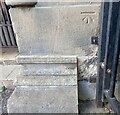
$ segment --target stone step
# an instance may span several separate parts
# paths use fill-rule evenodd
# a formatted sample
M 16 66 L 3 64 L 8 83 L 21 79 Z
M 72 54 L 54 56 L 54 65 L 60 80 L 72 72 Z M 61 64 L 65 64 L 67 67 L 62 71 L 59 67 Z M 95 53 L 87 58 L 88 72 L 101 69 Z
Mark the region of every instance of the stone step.
M 15 90 L 11 97 L 9 98 L 8 103 L 8 113 L 78 113 L 78 99 L 77 86 L 50 86 L 46 87 L 42 86 L 18 86 Z
M 67 75 L 65 76 L 72 75 L 77 75 L 77 64 L 24 64 L 22 67 L 22 73 L 20 74 L 27 76 L 31 75 L 33 76 L 37 76 L 52 75 L 58 75 L 56 76 L 63 75 Z
M 34 56 L 30 56 L 22 55 L 24 56 L 19 56 L 18 59 L 18 63 L 22 65 L 21 74 L 21 75 L 28 76 L 69 76 L 73 75 L 77 76 L 77 57 L 75 56 L 40 56 L 38 55 Z
M 68 64 L 66 63 L 71 64 L 77 63 L 77 56 L 67 56 L 63 55 L 65 56 L 57 55 L 59 56 L 53 55 L 54 56 L 48 55 L 45 56 L 41 55 L 22 55 L 22 54 L 17 57 L 17 62 L 20 64 L 32 64 L 30 63 L 35 64 L 40 64 L 38 63 L 44 64 L 48 64 L 46 63 L 53 64 Z
M 14 84 L 17 86 L 77 86 L 77 77 L 75 76 L 69 75 L 71 76 L 21 76 L 23 77 L 19 76 L 17 79 L 17 82 Z

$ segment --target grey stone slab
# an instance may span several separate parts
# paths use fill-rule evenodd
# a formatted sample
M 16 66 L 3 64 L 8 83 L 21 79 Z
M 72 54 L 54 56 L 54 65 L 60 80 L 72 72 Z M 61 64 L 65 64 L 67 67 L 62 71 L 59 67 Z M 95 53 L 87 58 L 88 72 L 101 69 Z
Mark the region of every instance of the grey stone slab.
M 78 99 L 77 86 L 48 86 L 50 87 L 42 86 L 37 87 L 39 86 L 34 87 L 30 86 L 20 86 L 22 87 L 17 87 L 11 97 L 9 98 L 7 108 L 8 106 L 8 113 L 78 113 Z
M 68 6 L 63 6 L 49 7 L 29 8 L 12 8 L 10 9 L 10 13 L 13 24 L 14 30 L 16 34 L 16 37 L 20 53 L 27 54 L 31 54 L 50 55 L 85 55 L 85 53 L 86 49 L 84 47 L 88 48 L 90 46 L 91 42 L 90 37 L 96 35 L 98 32 L 99 13 L 100 9 L 100 5 L 72 5 Z
M 37 7 L 42 7 L 51 6 L 55 6 L 68 5 L 80 5 L 83 4 L 81 5 L 88 4 L 90 5 L 95 3 L 99 4 L 101 0 L 38 0 L 36 6 Z
M 21 69 L 22 69 L 21 72 L 22 75 L 30 76 L 28 75 L 32 76 L 30 75 L 37 76 L 42 75 L 40 76 L 44 75 L 42 76 L 47 75 L 59 75 L 57 76 L 62 75 L 67 75 L 65 76 L 70 75 L 77 75 L 77 64 L 51 64 L 47 63 L 49 64 L 24 64 Z
M 73 86 L 77 85 L 77 76 L 21 76 L 23 77 L 19 76 L 17 79 L 17 82 L 14 84 L 17 86 Z
M 22 54 L 17 57 L 17 62 L 21 64 L 25 64 L 29 63 L 27 64 L 34 63 L 32 64 L 36 63 L 34 64 L 41 63 L 46 63 L 44 64 L 50 63 L 48 64 L 53 63 L 55 64 L 56 62 L 58 64 L 59 63 L 63 64 L 64 62 L 65 64 L 68 63 L 68 64 L 77 63 L 77 56 L 64 56 L 58 55 L 60 56 L 56 56 L 52 55 L 54 56 L 48 55 L 50 56 L 46 55 L 48 56 L 33 55 L 22 55 Z

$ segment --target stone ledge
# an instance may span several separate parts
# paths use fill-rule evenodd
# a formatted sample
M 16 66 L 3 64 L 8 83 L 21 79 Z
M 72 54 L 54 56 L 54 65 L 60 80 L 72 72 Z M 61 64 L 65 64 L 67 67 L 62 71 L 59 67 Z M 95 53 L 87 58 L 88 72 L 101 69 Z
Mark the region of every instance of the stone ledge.
M 77 76 L 71 76 L 73 75 L 69 76 L 22 76 L 21 78 L 21 76 L 17 78 L 17 82 L 14 84 L 17 86 L 77 86 Z
M 100 4 L 101 3 L 100 0 L 48 0 L 43 2 L 43 0 L 38 0 L 37 5 L 36 3 L 36 7 L 41 7 L 54 6 L 63 6 L 76 5 L 84 5 L 88 4 L 89 5 Z
M 43 64 L 35 64 L 31 63 L 33 64 L 22 64 L 21 73 L 21 75 L 29 76 L 33 75 L 31 76 L 47 76 L 45 75 L 50 76 L 48 75 L 52 76 L 51 75 L 55 76 L 66 75 L 66 76 L 71 75 L 77 75 L 77 62 L 76 64 L 72 64 L 66 63 L 68 64 L 64 63 L 66 64 L 61 63 L 63 64 L 59 64 L 53 63 L 54 64 L 49 63 L 45 64 L 41 63 Z
M 27 64 L 32 63 L 32 64 L 35 63 L 67 63 L 72 64 L 73 63 L 77 63 L 77 56 L 38 56 L 40 55 L 36 56 L 38 55 L 34 56 L 24 55 L 25 56 L 20 56 L 17 58 L 17 62 L 21 64 L 29 63 Z

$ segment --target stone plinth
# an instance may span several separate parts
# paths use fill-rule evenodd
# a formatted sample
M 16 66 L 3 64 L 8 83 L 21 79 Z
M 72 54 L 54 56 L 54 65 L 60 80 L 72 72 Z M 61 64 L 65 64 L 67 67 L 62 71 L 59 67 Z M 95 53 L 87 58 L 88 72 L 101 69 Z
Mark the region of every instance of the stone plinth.
M 10 98 L 8 102 L 8 112 L 11 113 L 78 113 L 78 97 L 77 76 L 77 57 L 75 56 L 25 56 L 20 56 L 18 59 L 18 63 L 20 63 L 23 67 L 21 71 L 21 75 L 18 78 L 16 83 L 16 88 L 14 92 Z
M 35 7 L 31 7 L 23 6 L 19 5 L 19 7 L 12 8 L 9 10 L 12 22 L 13 22 L 13 26 L 16 36 L 19 51 L 21 55 L 18 59 L 18 63 L 22 65 L 21 73 L 16 82 L 16 88 L 14 92 L 10 98 L 8 102 L 8 112 L 11 113 L 78 113 L 78 106 L 77 75 L 78 71 L 77 64 L 78 61 L 76 56 L 87 55 L 91 49 L 90 45 L 91 43 L 91 36 L 97 35 L 98 31 L 99 14 L 100 4 L 81 4 L 76 3 L 83 1 L 84 3 L 88 0 L 82 1 L 84 0 L 73 0 L 73 3 L 68 2 L 64 3 L 63 0 L 57 0 L 57 2 L 51 4 L 52 1 L 50 0 L 50 3 L 46 2 L 42 3 L 42 0 L 38 0 L 38 2 Z

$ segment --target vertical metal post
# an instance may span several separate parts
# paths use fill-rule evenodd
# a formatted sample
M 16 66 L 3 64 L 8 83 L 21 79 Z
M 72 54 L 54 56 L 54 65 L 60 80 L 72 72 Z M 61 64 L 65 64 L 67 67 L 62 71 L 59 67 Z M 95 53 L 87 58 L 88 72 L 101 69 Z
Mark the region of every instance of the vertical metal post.
M 115 44 L 115 39 L 116 39 L 115 37 L 116 33 L 117 23 L 116 19 L 118 19 L 119 4 L 116 2 L 110 2 L 109 13 L 108 21 L 108 25 L 107 30 L 108 30 L 107 35 L 106 47 L 105 56 L 104 64 L 105 64 L 103 76 L 104 77 L 103 82 L 103 88 L 106 90 L 108 90 L 110 86 L 111 75 L 112 67 L 113 59 L 113 55 Z M 103 97 L 104 99 L 104 96 Z
M 104 65 L 105 51 L 106 42 L 107 30 L 108 20 L 109 6 L 109 2 L 104 2 L 103 1 L 102 6 L 101 10 L 102 8 L 101 14 L 102 12 L 101 17 L 102 17 L 101 22 L 101 31 L 99 45 L 98 60 L 98 77 L 97 81 L 96 96 L 97 106 L 100 107 L 104 106 L 103 105 L 103 99 L 102 101 L 103 92 L 103 84 L 102 86 L 103 82 L 103 71 Z M 103 64 L 103 68 L 102 66 Z
M 109 9 L 108 16 L 107 20 L 103 19 L 103 21 L 107 21 L 106 29 L 104 29 L 105 26 L 102 21 L 101 35 L 100 38 L 99 55 L 99 64 L 102 63 L 101 66 L 98 67 L 98 73 L 97 90 L 97 105 L 102 107 L 102 104 L 107 101 L 111 106 L 114 112 L 118 115 L 120 115 L 120 104 L 114 95 L 116 80 L 117 70 L 119 58 L 120 42 L 120 2 L 115 2 L 112 0 L 111 1 L 109 4 Z M 99 102 L 99 99 L 103 100 Z M 107 30 L 104 32 L 102 31 Z M 104 8 L 103 12 L 105 10 Z M 104 19 L 104 14 L 103 17 Z M 104 4 L 105 6 L 105 3 Z M 105 12 L 104 13 L 105 15 Z
M 116 20 L 117 24 L 116 35 L 114 36 L 115 42 L 114 50 L 113 57 L 112 69 L 111 78 L 110 88 L 109 91 L 110 97 L 114 97 L 115 85 L 116 81 L 117 71 L 119 60 L 119 55 L 120 43 L 120 7 L 119 10 L 118 13 L 119 11 L 119 16 Z M 119 4 L 119 8 L 120 6 L 120 2 L 117 4 Z

